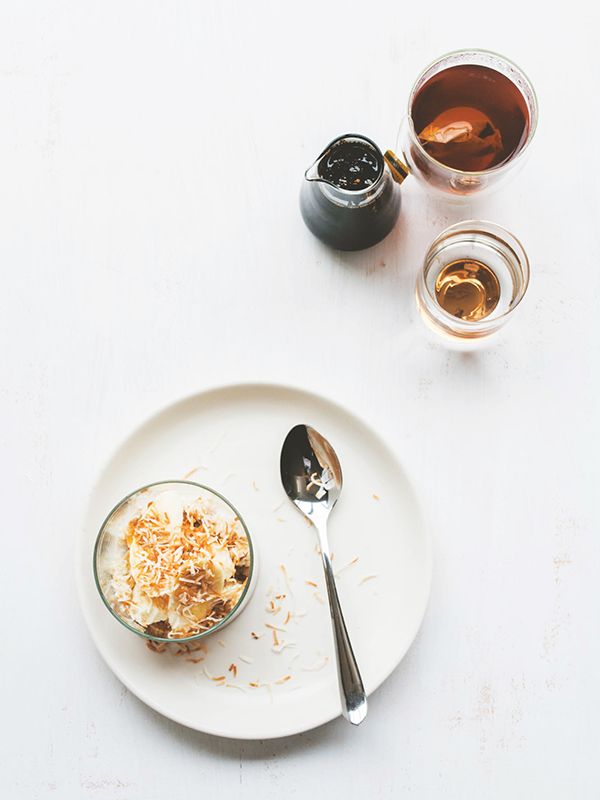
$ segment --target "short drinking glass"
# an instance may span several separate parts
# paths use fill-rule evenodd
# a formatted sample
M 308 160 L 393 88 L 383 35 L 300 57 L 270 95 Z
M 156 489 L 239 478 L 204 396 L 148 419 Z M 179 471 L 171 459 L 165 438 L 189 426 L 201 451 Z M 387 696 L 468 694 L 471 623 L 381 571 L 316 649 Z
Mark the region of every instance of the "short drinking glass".
M 417 279 L 415 294 L 417 307 L 422 318 L 430 328 L 447 339 L 467 349 L 476 346 L 502 328 L 511 316 L 525 294 L 529 280 L 529 265 L 527 256 L 520 242 L 504 228 L 490 222 L 471 220 L 453 225 L 442 232 L 429 247 Z

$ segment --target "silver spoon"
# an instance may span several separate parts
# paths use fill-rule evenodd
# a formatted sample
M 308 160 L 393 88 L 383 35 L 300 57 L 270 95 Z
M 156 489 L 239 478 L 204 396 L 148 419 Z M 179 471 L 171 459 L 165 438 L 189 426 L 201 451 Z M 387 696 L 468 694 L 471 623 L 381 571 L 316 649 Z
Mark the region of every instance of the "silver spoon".
M 297 425 L 288 432 L 281 451 L 280 468 L 282 483 L 289 498 L 316 528 L 324 567 L 336 648 L 338 672 L 343 715 L 356 726 L 365 718 L 367 711 L 367 699 L 345 624 L 336 588 L 330 557 L 330 550 L 327 537 L 327 520 L 341 493 L 342 483 L 341 467 L 336 454 L 329 442 L 314 429 L 305 425 Z

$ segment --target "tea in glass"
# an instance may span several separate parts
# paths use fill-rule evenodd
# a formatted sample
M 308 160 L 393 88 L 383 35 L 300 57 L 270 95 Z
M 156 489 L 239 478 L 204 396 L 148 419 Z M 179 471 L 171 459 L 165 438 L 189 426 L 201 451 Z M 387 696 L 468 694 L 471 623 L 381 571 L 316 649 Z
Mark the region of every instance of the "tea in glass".
M 480 342 L 495 333 L 506 323 L 525 294 L 529 280 L 529 265 L 526 253 L 518 240 L 502 227 L 489 222 L 469 220 L 452 226 L 441 233 L 433 242 L 427 252 L 417 280 L 415 294 L 417 307 L 422 318 L 433 331 L 456 343 L 469 346 Z
M 417 80 L 410 95 L 407 115 L 400 129 L 399 146 L 412 173 L 431 187 L 459 197 L 498 187 L 514 174 L 523 162 L 537 125 L 537 102 L 533 88 L 524 73 L 509 60 L 489 51 L 474 50 L 453 52 L 441 58 L 425 70 Z
M 501 73 L 486 66 L 475 64 L 459 64 L 435 74 L 418 91 L 413 101 L 411 114 L 415 131 L 424 150 L 437 161 L 451 168 L 468 172 L 478 172 L 501 166 L 520 150 L 527 138 L 530 126 L 529 112 L 523 95 L 514 82 Z

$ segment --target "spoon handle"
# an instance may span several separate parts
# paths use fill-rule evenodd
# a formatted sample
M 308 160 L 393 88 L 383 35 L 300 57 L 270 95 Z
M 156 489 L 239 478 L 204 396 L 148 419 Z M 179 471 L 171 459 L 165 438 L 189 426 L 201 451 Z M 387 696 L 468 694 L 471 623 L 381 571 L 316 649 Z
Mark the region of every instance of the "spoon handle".
M 367 711 L 367 700 L 362 681 L 343 616 L 325 537 L 321 537 L 321 551 L 325 572 L 331 617 L 333 624 L 337 658 L 337 664 L 343 715 L 351 724 L 358 725 L 365 718 Z

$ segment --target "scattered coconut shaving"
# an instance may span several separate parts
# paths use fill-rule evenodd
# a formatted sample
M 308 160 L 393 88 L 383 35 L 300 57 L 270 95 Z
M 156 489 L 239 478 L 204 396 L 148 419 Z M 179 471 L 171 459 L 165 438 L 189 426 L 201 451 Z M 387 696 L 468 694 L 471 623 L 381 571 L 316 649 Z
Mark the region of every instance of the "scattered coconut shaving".
M 373 574 L 369 574 L 360 579 L 358 583 L 360 585 L 366 581 L 371 579 L 374 578 L 378 577 L 378 574 L 374 573 Z
M 317 586 L 317 584 L 311 581 L 306 580 L 305 583 L 308 585 L 312 586 L 316 588 Z
M 287 675 L 287 676 L 279 680 L 275 681 L 276 684 L 282 684 L 286 682 L 291 679 L 291 675 Z
M 242 686 L 238 684 L 232 683 L 225 683 L 224 686 L 228 688 L 235 688 L 247 693 L 247 689 Z
M 376 494 L 372 494 L 372 496 L 375 500 L 379 500 L 381 498 Z
M 226 646 L 225 642 L 223 640 L 219 640 L 219 642 L 218 642 L 221 647 L 225 648 Z
M 261 681 L 259 681 L 258 686 L 260 687 L 264 686 L 268 689 L 270 696 L 271 703 L 273 703 L 273 694 L 271 684 L 267 682 Z
M 241 660 L 248 664 L 253 664 L 253 660 L 243 655 L 239 655 L 240 660 Z
M 314 665 L 302 667 L 303 671 L 318 671 L 322 669 L 328 661 L 327 656 L 323 660 L 319 660 Z
M 217 448 L 221 443 L 225 437 L 227 432 L 228 431 L 224 431 L 218 439 L 210 450 L 211 453 L 215 452 Z
M 276 626 L 269 623 L 265 623 L 265 626 L 272 629 L 276 631 L 285 632 L 286 630 L 285 628 Z
M 318 602 L 322 604 L 325 604 L 325 602 L 319 593 L 320 592 L 314 592 L 314 595 Z
M 342 566 L 338 569 L 337 570 L 335 574 L 336 578 L 342 572 L 357 562 L 359 559 L 357 556 L 356 558 L 346 564 Z
M 287 647 L 293 647 L 297 645 L 297 642 L 293 641 L 283 642 L 276 644 L 272 645 L 271 650 L 275 653 L 280 653 Z

